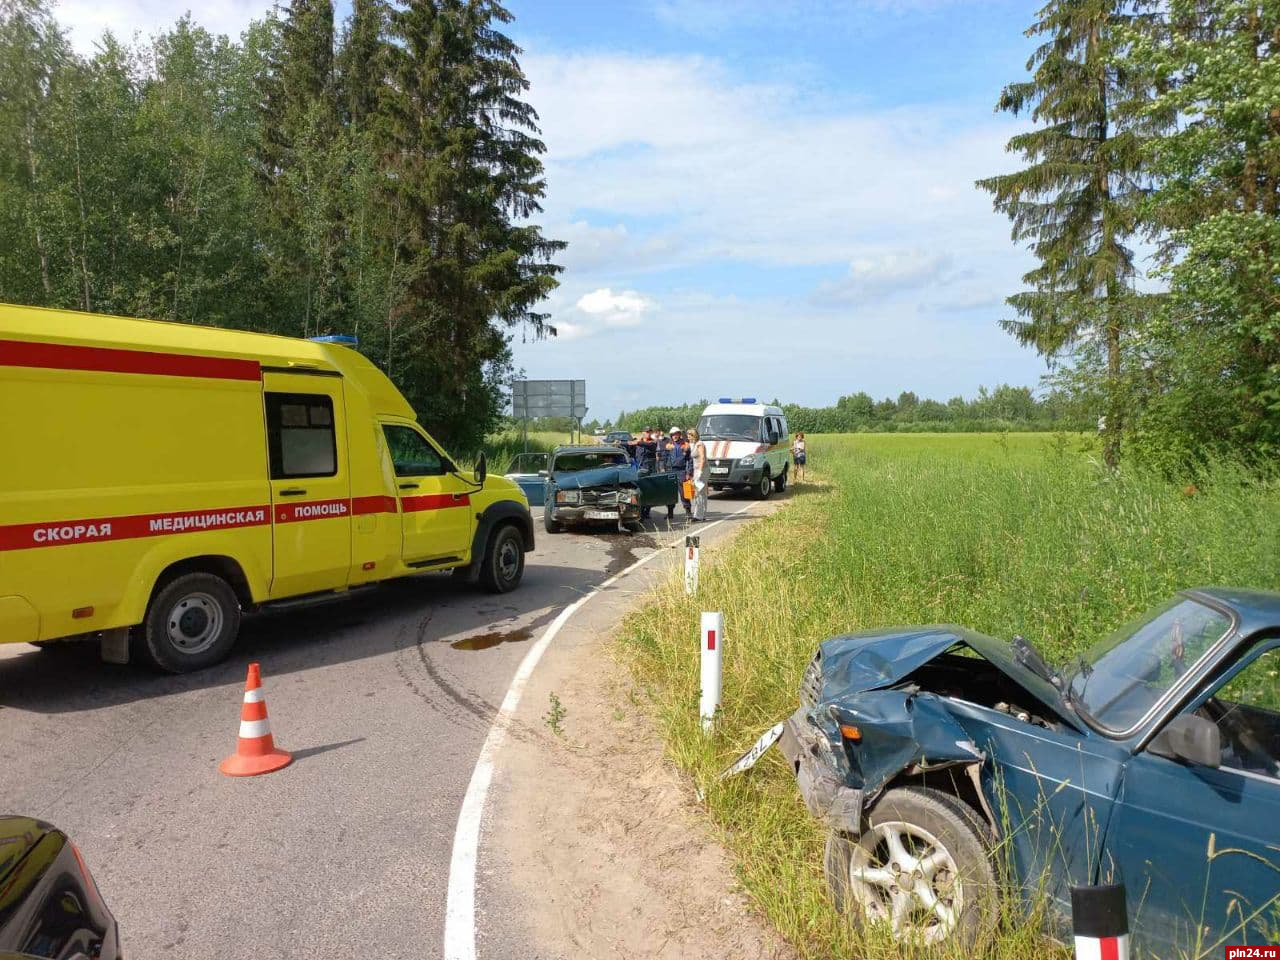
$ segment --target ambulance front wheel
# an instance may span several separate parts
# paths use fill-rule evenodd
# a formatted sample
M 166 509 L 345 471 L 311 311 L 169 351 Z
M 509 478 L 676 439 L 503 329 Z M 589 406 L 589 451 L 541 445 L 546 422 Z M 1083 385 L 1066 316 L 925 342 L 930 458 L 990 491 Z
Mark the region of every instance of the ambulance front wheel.
M 525 564 L 525 556 L 523 534 L 514 526 L 509 524 L 501 527 L 492 536 L 485 555 L 480 573 L 480 582 L 487 591 L 494 593 L 506 593 L 516 588 L 522 577 Z
M 232 587 L 218 576 L 207 573 L 190 573 L 178 577 L 164 586 L 153 598 L 142 626 L 141 652 L 158 668 L 171 673 L 184 673 L 213 665 L 226 657 L 235 641 L 241 623 L 241 611 L 238 599 Z

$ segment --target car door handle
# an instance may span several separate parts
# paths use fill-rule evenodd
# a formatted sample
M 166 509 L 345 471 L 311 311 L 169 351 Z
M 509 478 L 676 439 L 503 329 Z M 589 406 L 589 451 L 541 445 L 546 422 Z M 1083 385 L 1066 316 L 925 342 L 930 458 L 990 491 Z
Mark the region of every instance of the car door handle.
M 301 488 L 287 488 L 279 491 L 279 496 L 286 497 L 305 495 L 307 491 Z
M 419 484 L 415 482 L 407 482 L 405 483 L 401 483 L 398 485 L 401 490 L 419 489 Z

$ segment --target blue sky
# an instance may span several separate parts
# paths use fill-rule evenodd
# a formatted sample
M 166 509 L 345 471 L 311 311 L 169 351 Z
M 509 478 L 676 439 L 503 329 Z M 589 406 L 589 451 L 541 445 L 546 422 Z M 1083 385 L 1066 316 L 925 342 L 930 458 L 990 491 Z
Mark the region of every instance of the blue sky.
M 997 327 L 1030 259 L 1010 242 L 1008 223 L 973 186 L 974 179 L 1014 167 L 1002 146 L 1021 123 L 991 110 L 1002 84 L 1021 77 L 1031 44 L 1023 35 L 1039 2 L 943 0 L 613 0 L 508 0 L 534 107 L 541 117 L 548 185 L 542 224 L 547 236 L 568 240 L 561 286 L 547 304 L 560 337 L 514 344 L 516 363 L 531 378 L 586 378 L 591 415 L 611 419 L 620 409 L 747 393 L 819 406 L 861 389 L 879 398 L 906 390 L 941 399 L 1001 382 L 1036 385 L 1045 364 Z M 64 0 L 57 13 L 82 49 L 106 25 L 123 35 L 160 29 L 174 18 L 166 0 Z M 214 0 L 195 14 L 201 24 L 233 35 L 268 8 L 262 0 Z

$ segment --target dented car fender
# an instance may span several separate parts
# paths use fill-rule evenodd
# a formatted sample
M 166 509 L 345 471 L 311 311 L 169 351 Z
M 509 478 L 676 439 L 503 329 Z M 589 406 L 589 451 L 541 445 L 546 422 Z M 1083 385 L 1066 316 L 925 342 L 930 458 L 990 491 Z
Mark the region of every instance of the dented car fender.
M 779 744 L 794 772 L 804 801 L 812 814 L 833 829 L 856 835 L 861 832 L 864 815 L 890 781 L 904 772 L 913 773 L 959 765 L 980 766 L 986 758 L 936 695 L 926 693 L 892 689 L 864 691 L 855 701 L 797 710 L 786 722 Z M 854 743 L 841 734 L 840 726 L 856 727 L 861 737 Z

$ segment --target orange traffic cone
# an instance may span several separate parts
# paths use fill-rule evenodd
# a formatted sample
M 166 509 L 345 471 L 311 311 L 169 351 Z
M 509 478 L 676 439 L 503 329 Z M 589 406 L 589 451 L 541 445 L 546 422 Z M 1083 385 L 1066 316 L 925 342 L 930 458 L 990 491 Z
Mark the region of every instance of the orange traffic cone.
M 251 663 L 248 668 L 237 747 L 236 752 L 224 760 L 219 767 L 221 772 L 230 776 L 250 776 L 268 773 L 282 768 L 292 761 L 291 753 L 276 748 L 270 729 L 265 699 L 261 687 L 260 668 L 258 663 Z

